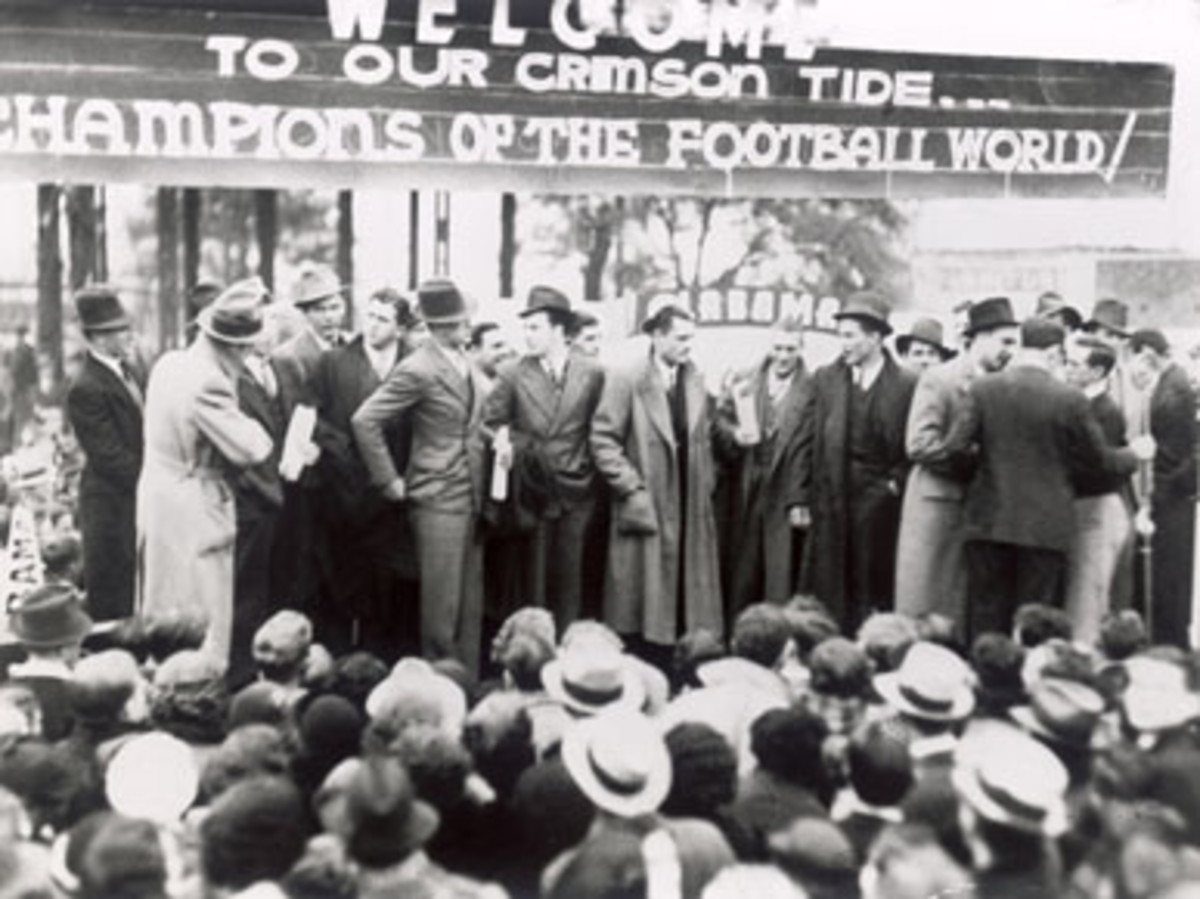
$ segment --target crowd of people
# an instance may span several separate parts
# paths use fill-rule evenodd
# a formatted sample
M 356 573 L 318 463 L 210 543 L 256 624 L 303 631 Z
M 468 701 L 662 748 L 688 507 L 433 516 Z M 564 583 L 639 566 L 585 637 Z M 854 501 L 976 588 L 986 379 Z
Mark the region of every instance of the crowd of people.
M 12 600 L 0 693 L 0 896 L 415 896 L 682 897 L 1185 896 L 1200 886 L 1200 660 L 1190 649 L 1197 397 L 1161 331 L 1130 328 L 1123 303 L 1101 299 L 1088 318 L 1050 293 L 1023 322 L 1003 296 L 967 304 L 953 347 L 932 319 L 893 336 L 887 299 L 869 290 L 846 297 L 837 316 L 840 357 L 810 371 L 798 322 L 778 321 L 762 364 L 729 374 L 714 394 L 690 358 L 697 322 L 681 305 L 653 304 L 634 350 L 602 362 L 598 324 L 550 286 L 531 289 L 520 316 L 526 351 L 517 354 L 450 280 L 423 283 L 414 301 L 386 288 L 365 301 L 362 334 L 345 336 L 346 288 L 329 268 L 311 266 L 283 305 L 256 279 L 194 290 L 189 342 L 145 370 L 122 299 L 109 287 L 86 287 L 74 300 L 89 350 L 65 395 L 64 412 L 82 458 L 74 516 L 80 537 L 53 534 L 43 547 L 44 583 Z

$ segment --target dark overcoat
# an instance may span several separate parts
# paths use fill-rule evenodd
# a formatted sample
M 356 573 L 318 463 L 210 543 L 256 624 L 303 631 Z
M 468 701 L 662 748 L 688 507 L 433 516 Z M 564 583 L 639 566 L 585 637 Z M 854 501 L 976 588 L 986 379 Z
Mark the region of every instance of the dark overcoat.
M 902 494 L 909 466 L 905 448 L 905 431 L 916 382 L 915 374 L 898 366 L 886 351 L 883 366 L 869 392 L 870 404 L 866 457 L 852 467 L 850 448 L 852 369 L 842 358 L 815 371 L 808 407 L 801 418 L 801 498 L 811 511 L 812 529 L 806 548 L 801 584 L 825 603 L 847 631 L 852 633 L 873 608 L 891 608 L 893 601 L 895 562 Z
M 136 577 L 136 490 L 143 459 L 143 411 L 144 381 L 134 375 L 134 390 L 89 352 L 79 374 L 68 390 L 66 404 L 68 418 L 86 459 L 80 483 L 79 512 L 83 549 L 85 585 L 90 613 L 98 620 L 109 620 L 133 614 Z
M 725 632 L 713 498 L 715 475 L 712 450 L 713 406 L 698 372 L 689 365 L 685 374 L 687 413 L 687 472 L 681 474 L 665 383 L 648 354 L 608 372 L 591 430 L 591 445 L 596 466 L 615 494 L 605 595 L 605 619 L 619 633 L 639 634 L 652 643 L 673 644 L 684 629 L 707 628 L 719 634 Z M 623 533 L 620 528 L 620 506 L 638 488 L 645 488 L 655 512 L 657 532 L 651 535 Z M 677 615 L 679 576 L 684 578 L 684 622 Z M 687 504 L 682 544 L 679 525 L 681 504 Z M 686 560 L 680 571 L 680 551 Z

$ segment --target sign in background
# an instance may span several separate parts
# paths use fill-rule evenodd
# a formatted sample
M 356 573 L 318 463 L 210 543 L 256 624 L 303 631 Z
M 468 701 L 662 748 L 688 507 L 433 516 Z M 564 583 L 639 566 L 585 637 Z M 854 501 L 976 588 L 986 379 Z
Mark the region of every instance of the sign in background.
M 1162 195 L 1166 189 L 1173 78 L 1170 66 L 903 54 L 820 48 L 808 57 L 729 18 L 712 23 L 705 41 L 672 40 L 643 26 L 634 40 L 589 33 L 564 12 L 548 28 L 518 29 L 503 19 L 508 3 L 498 0 L 491 25 L 456 24 L 452 17 L 421 13 L 415 23 L 370 22 L 377 0 L 340 0 L 327 18 L 101 9 L 0 9 L 0 173 L 9 178 L 136 181 L 201 185 L 297 185 L 520 190 L 563 193 L 597 191 L 785 196 Z

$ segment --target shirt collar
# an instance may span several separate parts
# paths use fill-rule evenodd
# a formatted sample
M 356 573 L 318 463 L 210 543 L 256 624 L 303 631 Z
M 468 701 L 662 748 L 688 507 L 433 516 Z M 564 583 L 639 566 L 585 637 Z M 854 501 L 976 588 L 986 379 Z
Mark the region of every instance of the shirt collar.
M 858 376 L 858 381 L 863 390 L 869 389 L 873 384 L 881 372 L 885 363 L 885 358 L 881 352 L 872 362 L 859 366 L 851 367 L 862 373 Z
M 125 373 L 123 369 L 121 361 L 116 358 L 100 352 L 93 348 L 89 348 L 89 353 L 100 363 L 123 379 L 125 378 Z

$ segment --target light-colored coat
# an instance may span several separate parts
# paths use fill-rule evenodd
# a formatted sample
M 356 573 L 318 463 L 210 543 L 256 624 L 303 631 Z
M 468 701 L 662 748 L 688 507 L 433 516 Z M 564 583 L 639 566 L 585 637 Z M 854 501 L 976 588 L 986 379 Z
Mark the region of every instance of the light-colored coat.
M 723 635 L 724 631 L 716 526 L 713 507 L 715 476 L 711 440 L 713 410 L 701 377 L 690 365 L 685 372 L 689 463 L 684 484 L 679 477 L 675 439 L 665 383 L 648 354 L 608 373 L 592 426 L 591 443 L 595 464 L 615 494 L 605 595 L 605 619 L 617 632 L 639 634 L 652 643 L 673 644 L 682 629 L 706 628 Z M 621 505 L 638 488 L 645 488 L 655 513 L 657 534 L 633 535 L 619 531 Z M 684 577 L 685 621 L 677 621 L 678 577 Z M 681 547 L 679 526 L 682 488 L 686 497 L 685 536 Z M 681 549 L 685 564 L 680 566 Z
M 938 612 L 961 622 L 966 600 L 966 573 L 962 527 L 962 510 L 965 488 L 963 480 L 948 476 L 945 466 L 951 459 L 949 441 L 952 425 L 962 416 L 975 370 L 973 362 L 966 355 L 924 371 L 918 382 L 906 428 L 906 452 L 913 463 L 903 501 L 896 571 L 896 611 L 912 616 Z
M 140 566 L 138 606 L 143 614 L 182 613 L 203 614 L 209 619 L 203 648 L 227 662 L 231 637 L 236 525 L 234 496 L 229 481 L 232 471 L 265 461 L 272 451 L 272 439 L 259 424 L 239 410 L 236 386 L 236 362 L 202 334 L 189 348 L 164 355 L 151 373 L 145 407 L 145 458 L 137 494 L 137 525 Z

